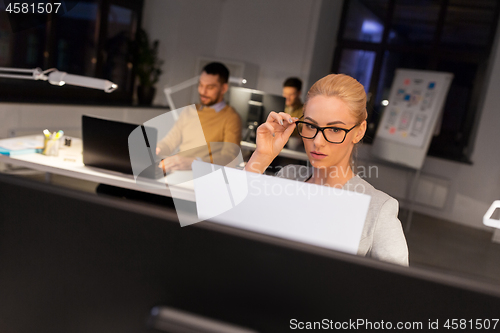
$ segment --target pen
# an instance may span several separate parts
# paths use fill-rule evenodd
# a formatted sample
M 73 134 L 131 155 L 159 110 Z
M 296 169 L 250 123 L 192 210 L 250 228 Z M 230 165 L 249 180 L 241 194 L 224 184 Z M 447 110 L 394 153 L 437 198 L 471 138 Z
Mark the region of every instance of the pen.
M 50 131 L 49 133 L 48 129 L 44 129 L 46 130 L 43 130 L 43 133 L 47 139 L 48 138 L 50 137 Z

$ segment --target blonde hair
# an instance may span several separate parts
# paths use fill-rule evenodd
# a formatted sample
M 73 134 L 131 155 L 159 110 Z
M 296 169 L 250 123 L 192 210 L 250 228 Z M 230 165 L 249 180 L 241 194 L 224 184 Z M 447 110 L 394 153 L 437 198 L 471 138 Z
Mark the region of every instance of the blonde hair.
M 307 107 L 307 102 L 312 98 L 319 95 L 330 97 L 337 97 L 346 103 L 351 113 L 356 119 L 358 124 L 367 119 L 366 100 L 367 100 L 364 86 L 355 79 L 347 75 L 341 74 L 330 74 L 317 81 L 309 90 L 306 99 L 304 110 L 305 111 Z
M 364 86 L 355 79 L 345 74 L 330 74 L 317 81 L 309 90 L 306 99 L 304 106 L 304 115 L 307 108 L 307 104 L 310 99 L 316 96 L 337 97 L 346 103 L 351 113 L 356 120 L 357 124 L 360 124 L 367 119 L 367 111 L 366 106 L 367 98 Z M 355 144 L 350 157 L 350 164 L 353 171 L 355 172 L 356 167 L 354 159 L 357 153 L 357 144 Z

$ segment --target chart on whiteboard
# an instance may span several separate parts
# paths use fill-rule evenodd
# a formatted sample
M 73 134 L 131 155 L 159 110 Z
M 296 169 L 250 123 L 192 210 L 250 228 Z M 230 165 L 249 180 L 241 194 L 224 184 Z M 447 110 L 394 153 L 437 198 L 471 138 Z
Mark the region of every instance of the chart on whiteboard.
M 389 103 L 384 111 L 381 122 L 378 129 L 377 136 L 401 143 L 413 146 L 422 147 L 428 135 L 430 135 L 437 118 L 440 112 L 440 107 L 437 102 L 439 94 L 447 94 L 452 75 L 445 73 L 422 71 L 402 70 L 398 70 L 394 79 L 389 98 Z

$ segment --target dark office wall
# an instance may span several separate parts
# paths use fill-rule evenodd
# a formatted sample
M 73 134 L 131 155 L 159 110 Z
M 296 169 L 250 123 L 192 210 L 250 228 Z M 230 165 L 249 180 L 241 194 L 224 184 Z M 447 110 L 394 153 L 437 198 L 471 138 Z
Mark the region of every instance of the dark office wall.
M 160 79 L 158 86 L 173 86 L 196 75 L 196 67 L 199 56 L 237 62 L 253 66 L 257 67 L 257 81 L 249 87 L 275 94 L 281 94 L 283 81 L 289 76 L 297 76 L 307 80 L 312 65 L 311 61 L 316 35 L 319 15 L 322 1 L 318 0 L 305 1 L 299 0 L 256 0 L 252 1 L 238 0 L 227 1 L 219 0 L 147 0 L 144 7 L 143 18 L 143 26 L 150 33 L 152 38 L 160 40 L 160 54 L 165 60 L 165 73 Z M 186 105 L 193 102 L 189 93 L 183 91 L 176 93 L 174 99 L 178 105 Z M 165 103 L 165 97 L 157 93 L 155 103 Z M 330 68 L 331 57 L 324 65 L 323 69 L 326 74 Z M 323 30 L 324 34 L 330 35 L 330 31 Z

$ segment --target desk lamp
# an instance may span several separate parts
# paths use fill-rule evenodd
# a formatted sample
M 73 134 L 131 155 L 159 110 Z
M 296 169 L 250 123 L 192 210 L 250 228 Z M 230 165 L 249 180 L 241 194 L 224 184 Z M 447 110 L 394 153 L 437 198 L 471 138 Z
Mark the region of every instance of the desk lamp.
M 500 220 L 498 215 L 498 209 L 500 209 L 500 200 L 495 200 L 487 211 L 483 218 L 483 224 L 487 226 L 496 228 L 500 229 Z
M 0 67 L 0 77 L 19 79 L 25 79 L 49 81 L 50 84 L 61 86 L 65 84 L 78 86 L 102 90 L 105 92 L 109 93 L 117 89 L 118 85 L 107 80 L 77 75 L 69 74 L 65 72 L 61 72 L 54 68 L 43 71 L 39 68 L 31 69 L 23 69 Z M 13 74 L 15 73 L 22 73 L 20 74 Z

